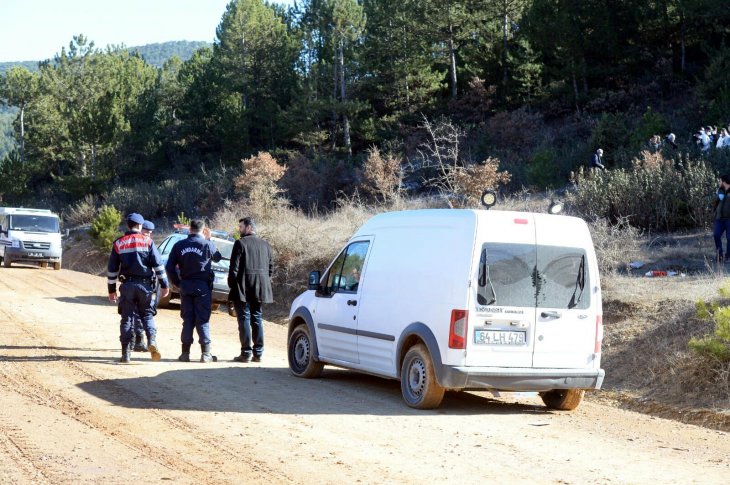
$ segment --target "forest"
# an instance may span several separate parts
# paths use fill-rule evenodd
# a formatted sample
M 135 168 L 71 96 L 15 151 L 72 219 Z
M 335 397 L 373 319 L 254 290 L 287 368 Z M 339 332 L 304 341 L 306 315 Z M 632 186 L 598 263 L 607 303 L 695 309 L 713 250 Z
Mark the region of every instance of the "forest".
M 160 193 L 173 200 L 150 210 L 160 215 L 201 212 L 233 193 L 243 160 L 265 151 L 288 172 L 278 183 L 292 205 L 303 208 L 328 207 L 342 195 L 353 196 L 364 174 L 363 164 L 375 151 L 398 166 L 400 190 L 416 193 L 448 190 L 435 175 L 445 162 L 473 174 L 486 164 L 509 176 L 496 177 L 502 191 L 564 187 L 598 147 L 603 148 L 608 169 L 628 168 L 653 135 L 675 133 L 681 149 L 688 154 L 698 152 L 691 135 L 701 126 L 727 126 L 730 121 L 730 11 L 725 0 L 570 1 L 558 0 L 400 0 L 303 0 L 288 8 L 258 0 L 232 0 L 222 14 L 213 45 L 199 46 L 188 59 L 156 57 L 120 46 L 98 47 L 81 33 L 34 71 L 22 65 L 10 67 L 0 76 L 0 132 L 12 132 L 16 146 L 0 145 L 0 202 L 4 205 L 31 204 L 62 208 L 92 194 L 126 209 L 136 194 Z M 724 152 L 706 155 L 717 171 L 729 167 Z

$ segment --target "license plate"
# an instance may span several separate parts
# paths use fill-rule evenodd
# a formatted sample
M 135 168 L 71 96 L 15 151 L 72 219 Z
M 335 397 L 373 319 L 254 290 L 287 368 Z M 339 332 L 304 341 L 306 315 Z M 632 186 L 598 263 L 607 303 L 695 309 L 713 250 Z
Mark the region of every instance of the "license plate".
M 524 345 L 526 342 L 526 331 L 513 331 L 491 330 L 475 330 L 475 343 L 478 344 L 501 345 Z
M 32 252 L 27 254 L 29 255 L 27 256 L 32 257 L 43 257 L 43 253 L 36 253 Z

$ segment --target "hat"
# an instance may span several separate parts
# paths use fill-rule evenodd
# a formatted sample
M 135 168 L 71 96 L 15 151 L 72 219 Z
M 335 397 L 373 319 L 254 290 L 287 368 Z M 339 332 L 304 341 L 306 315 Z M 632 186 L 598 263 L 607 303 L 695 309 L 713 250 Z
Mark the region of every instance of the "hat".
M 142 226 L 143 229 L 147 230 L 152 231 L 155 229 L 155 225 L 151 221 L 145 220 Z
M 142 215 L 141 215 L 137 213 L 131 213 L 127 215 L 127 221 L 131 222 L 135 224 L 143 224 L 145 221 Z

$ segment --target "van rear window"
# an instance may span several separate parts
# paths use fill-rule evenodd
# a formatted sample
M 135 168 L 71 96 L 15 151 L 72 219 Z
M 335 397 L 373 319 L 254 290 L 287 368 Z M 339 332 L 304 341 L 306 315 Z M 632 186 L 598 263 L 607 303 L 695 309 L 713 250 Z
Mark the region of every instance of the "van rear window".
M 41 232 L 52 233 L 56 233 L 60 232 L 58 219 L 54 217 L 30 215 L 9 215 L 9 229 L 19 231 Z
M 589 279 L 585 250 L 577 248 L 499 243 L 485 243 L 482 248 L 480 259 L 477 290 L 477 303 L 481 305 L 554 308 L 565 309 L 575 308 L 582 309 L 588 308 L 590 304 Z

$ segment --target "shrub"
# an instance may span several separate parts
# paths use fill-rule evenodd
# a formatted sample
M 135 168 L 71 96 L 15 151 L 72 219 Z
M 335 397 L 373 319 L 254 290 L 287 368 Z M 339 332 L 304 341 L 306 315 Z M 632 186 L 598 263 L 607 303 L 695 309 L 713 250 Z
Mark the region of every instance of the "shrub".
M 361 171 L 361 183 L 359 187 L 363 192 L 383 201 L 387 202 L 397 197 L 403 177 L 402 162 L 401 158 L 391 153 L 384 156 L 381 154 L 378 148 L 374 147 L 368 151 L 368 156 Z
M 499 164 L 499 160 L 490 157 L 481 164 L 471 164 L 454 170 L 453 177 L 454 181 L 453 183 L 456 194 L 464 197 L 467 205 L 473 207 L 479 206 L 482 193 L 487 189 L 496 189 L 500 186 L 509 182 L 511 176 L 507 171 L 498 172 Z
M 715 326 L 714 333 L 700 338 L 693 337 L 689 342 L 689 347 L 699 354 L 720 362 L 730 362 L 730 306 L 720 306 L 717 302 L 709 306 L 705 301 L 698 301 L 696 306 L 698 319 L 707 320 L 711 320 Z M 719 294 L 726 299 L 730 297 L 730 285 L 726 284 L 719 289 Z
M 99 214 L 94 220 L 89 231 L 92 241 L 97 249 L 101 251 L 109 251 L 113 242 L 122 235 L 119 229 L 122 219 L 122 215 L 118 210 L 111 206 L 105 205 L 99 210 Z
M 98 210 L 96 206 L 96 201 L 94 195 L 87 195 L 81 200 L 71 206 L 66 214 L 65 219 L 73 225 L 80 226 L 92 223 L 98 214 Z
M 669 230 L 680 228 L 703 226 L 708 219 L 710 206 L 710 197 L 714 190 L 717 176 L 704 160 L 680 160 L 676 162 L 664 158 L 660 152 L 654 154 L 644 151 L 634 162 L 631 170 L 621 169 L 600 171 L 580 169 L 573 177 L 577 189 L 570 195 L 570 200 L 584 217 L 591 219 L 604 217 L 614 221 L 625 218 L 632 226 L 646 229 Z
M 283 201 L 283 190 L 276 184 L 286 173 L 287 167 L 278 164 L 269 152 L 259 152 L 258 154 L 242 161 L 243 173 L 234 179 L 234 186 L 237 192 L 260 205 L 263 210 L 262 217 L 269 217 L 275 206 Z

